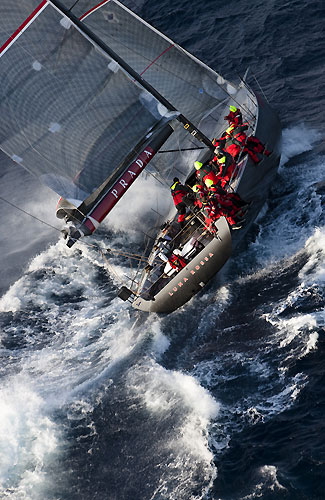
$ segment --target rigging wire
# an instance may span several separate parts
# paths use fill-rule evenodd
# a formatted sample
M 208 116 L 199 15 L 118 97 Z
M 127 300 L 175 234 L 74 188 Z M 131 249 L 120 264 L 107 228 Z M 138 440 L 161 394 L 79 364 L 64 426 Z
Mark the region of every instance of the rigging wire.
M 14 208 L 19 211 L 30 217 L 62 234 L 62 230 L 51 224 L 30 213 L 6 199 L 0 196 L 0 200 Z M 94 249 L 98 251 L 102 256 L 106 263 L 109 270 L 120 282 L 125 283 L 125 282 L 118 273 L 109 262 L 106 256 L 101 248 L 97 245 L 83 241 L 80 242 L 84 245 Z M 147 259 L 141 255 L 137 254 L 132 254 L 125 252 L 120 251 L 115 249 L 107 248 L 106 251 L 110 253 L 131 259 L 138 260 L 140 265 L 142 261 L 147 262 Z
M 254 73 L 253 76 L 259 88 L 265 99 L 268 103 L 269 104 L 270 104 L 269 101 L 266 96 L 260 84 L 255 75 Z
M 79 0 L 76 0 L 74 4 L 70 7 L 69 11 L 73 11 L 72 10 L 77 4 L 78 2 L 79 4 Z
M 201 147 L 184 148 L 180 149 L 162 150 L 158 151 L 158 153 L 164 153 L 179 152 L 195 150 L 208 149 L 208 146 L 203 146 Z

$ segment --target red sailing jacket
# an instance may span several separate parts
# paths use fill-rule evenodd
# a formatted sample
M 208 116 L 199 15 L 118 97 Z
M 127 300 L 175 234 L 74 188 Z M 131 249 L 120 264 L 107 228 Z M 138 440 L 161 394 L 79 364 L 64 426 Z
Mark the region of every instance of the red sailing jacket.
M 214 189 L 206 185 L 205 181 L 207 180 L 211 180 L 215 186 L 218 182 L 218 179 L 216 175 L 212 166 L 208 165 L 203 165 L 197 172 L 197 178 L 208 187 L 208 189 L 212 190 Z
M 168 261 L 170 264 L 172 268 L 180 270 L 187 265 L 183 257 L 179 255 L 177 255 L 173 253 L 169 259 Z
M 189 189 L 179 183 L 177 183 L 175 189 L 173 189 L 171 190 L 175 206 L 182 202 L 185 197 L 189 192 Z
M 242 114 L 240 110 L 238 108 L 235 112 L 231 111 L 230 111 L 228 115 L 224 117 L 225 120 L 229 120 L 228 121 L 230 125 L 234 125 L 236 127 L 240 124 L 242 123 Z

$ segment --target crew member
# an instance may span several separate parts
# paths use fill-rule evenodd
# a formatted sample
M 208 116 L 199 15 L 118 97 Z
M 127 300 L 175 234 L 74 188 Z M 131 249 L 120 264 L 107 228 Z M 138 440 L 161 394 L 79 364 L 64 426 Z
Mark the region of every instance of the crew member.
M 250 157 L 255 164 L 257 164 L 262 160 L 257 156 L 257 152 L 265 155 L 266 156 L 270 156 L 271 152 L 270 151 L 266 149 L 265 145 L 255 136 L 252 135 L 247 138 L 244 150 L 244 152 L 249 154 Z
M 248 124 L 244 123 L 235 127 L 232 124 L 226 131 L 225 137 L 226 141 L 224 150 L 229 153 L 233 157 L 235 161 L 237 161 L 241 152 L 244 148 L 246 141 L 247 137 L 245 132 L 248 128 Z
M 229 125 L 234 125 L 234 127 L 236 127 L 242 123 L 242 114 L 239 108 L 236 107 L 232 105 L 230 106 L 229 107 L 230 111 L 228 115 L 226 116 L 224 116 L 224 120 L 228 120 Z
M 178 222 L 182 228 L 184 224 L 184 220 L 185 220 L 187 204 L 186 205 L 185 200 L 189 201 L 189 196 L 191 192 L 190 188 L 180 183 L 179 179 L 176 176 L 173 180 L 173 183 L 171 187 L 171 191 L 174 203 L 179 215 L 178 216 Z
M 216 156 L 212 159 L 213 163 L 217 165 L 219 169 L 217 176 L 219 184 L 223 187 L 229 182 L 236 168 L 236 164 L 232 156 L 227 152 L 219 146 L 215 150 Z
M 211 163 L 207 163 L 203 164 L 198 161 L 194 161 L 194 165 L 197 171 L 197 177 L 200 183 L 201 183 L 207 188 L 209 192 L 215 193 L 218 180 L 217 176 Z
M 202 185 L 196 184 L 192 188 L 196 195 L 197 199 L 196 204 L 200 209 L 205 221 L 205 227 L 215 235 L 217 232 L 214 222 L 223 216 L 226 218 L 230 226 L 234 226 L 237 222 L 236 218 L 238 217 L 240 209 L 231 201 L 230 197 L 214 194 L 211 198 L 211 192 L 207 193 Z M 227 193 L 222 189 L 223 194 L 227 195 Z M 216 189 L 220 192 L 219 188 Z
M 238 193 L 234 192 L 229 192 L 224 189 L 220 186 L 218 186 L 217 190 L 217 194 L 220 200 L 222 200 L 225 198 L 230 199 L 235 206 L 239 208 L 248 207 L 249 203 L 241 198 Z
M 229 193 L 225 192 L 225 191 L 221 194 L 220 190 L 216 196 L 216 197 L 216 198 L 223 212 L 223 214 L 227 219 L 230 225 L 232 226 L 238 222 L 239 220 L 243 218 L 245 214 L 248 207 L 243 206 L 238 204 L 238 200 L 235 201 L 234 197 Z
M 186 262 L 184 258 L 180 254 L 180 252 L 177 248 L 172 254 L 169 259 L 168 262 L 172 268 L 177 270 L 178 271 L 182 270 L 186 265 Z
M 213 221 L 217 220 L 216 214 L 217 216 L 216 210 L 221 207 L 216 207 L 216 205 L 213 201 L 209 196 L 209 192 L 205 189 L 204 185 L 197 183 L 192 187 L 194 194 L 195 192 L 196 198 L 195 205 L 199 208 L 201 213 L 204 217 L 205 227 L 212 232 L 215 233 L 217 232 L 215 226 L 214 228 Z

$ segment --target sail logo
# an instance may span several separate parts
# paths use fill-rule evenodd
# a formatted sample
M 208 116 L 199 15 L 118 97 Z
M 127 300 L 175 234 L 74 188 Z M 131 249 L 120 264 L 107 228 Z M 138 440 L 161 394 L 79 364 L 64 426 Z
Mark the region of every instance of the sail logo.
M 131 164 L 129 168 L 124 174 L 121 178 L 114 186 L 110 193 L 117 199 L 122 195 L 124 190 L 128 189 L 129 186 L 135 179 L 140 173 L 144 167 L 148 164 L 155 152 L 150 148 L 145 149 L 139 157 Z
M 92 212 L 88 216 L 84 223 L 84 224 L 92 233 L 96 228 L 91 219 L 95 220 L 97 224 L 101 222 L 112 209 L 127 190 L 156 153 L 157 152 L 148 145 L 137 158 L 134 162 L 132 162 L 119 179 L 112 187 L 110 191 L 104 196 Z
M 209 252 L 208 256 L 203 257 L 201 261 L 197 264 L 189 271 L 191 275 L 195 275 L 205 264 L 207 262 L 215 255 L 211 252 Z M 168 292 L 170 296 L 173 296 L 175 292 L 176 292 L 181 288 L 189 281 L 189 277 L 184 277 L 176 284 L 178 285 L 173 286 L 172 291 Z

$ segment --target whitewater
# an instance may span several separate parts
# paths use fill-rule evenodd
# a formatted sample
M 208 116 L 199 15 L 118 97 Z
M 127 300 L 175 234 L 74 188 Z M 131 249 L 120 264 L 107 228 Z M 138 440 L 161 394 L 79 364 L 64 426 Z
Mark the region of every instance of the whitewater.
M 168 317 L 148 316 L 139 324 L 127 305 L 115 297 L 116 277 L 111 275 L 100 253 L 80 241 L 71 252 L 60 239 L 31 259 L 21 276 L 0 299 L 1 326 L 0 453 L 1 498 L 75 498 L 70 482 L 78 452 L 86 453 L 90 465 L 98 453 L 108 454 L 107 473 L 119 476 L 114 464 L 117 447 L 124 456 L 127 482 L 140 484 L 143 498 L 205 498 L 219 472 L 213 457 L 224 454 L 232 437 L 245 427 L 269 420 L 292 407 L 309 378 L 303 373 L 290 374 L 290 360 L 302 359 L 318 348 L 319 327 L 324 327 L 324 310 L 304 310 L 303 304 L 307 297 L 317 301 L 317 290 L 324 285 L 325 273 L 324 261 L 325 235 L 321 209 L 325 194 L 324 188 L 318 193 L 314 183 L 324 165 L 324 159 L 316 153 L 308 169 L 300 169 L 305 154 L 320 139 L 317 131 L 299 125 L 284 131 L 282 161 L 271 200 L 256 224 L 255 238 L 232 258 L 220 277 L 202 294 L 178 311 Z M 251 495 L 266 488 L 281 489 L 274 466 L 265 463 Z M 117 216 L 113 224 L 106 222 L 107 240 L 116 246 L 135 239 L 132 231 L 120 233 Z M 264 328 L 257 328 L 251 323 L 243 329 L 243 324 L 233 322 L 242 299 L 240 290 L 245 290 L 246 316 L 254 310 L 254 321 L 265 324 Z M 124 479 L 117 477 L 112 480 L 123 489 L 108 494 L 107 498 L 133 498 Z M 98 417 L 101 407 L 111 406 L 109 414 L 122 405 L 122 414 L 115 418 L 121 428 L 112 428 L 108 415 Z M 274 283 L 294 274 L 294 286 L 277 289 Z M 218 321 L 223 321 L 232 311 L 232 323 L 218 328 Z M 253 295 L 257 287 L 261 296 L 267 290 L 268 302 Z M 122 276 L 126 268 L 114 263 L 116 274 Z M 137 460 L 141 463 L 143 478 L 137 471 Z M 155 479 L 150 486 L 146 484 L 146 475 Z M 37 221 L 25 221 L 36 226 Z M 243 332 L 237 336 L 239 325 Z
M 161 187 L 145 174 L 131 189 L 135 219 L 128 217 L 129 193 L 94 236 L 68 250 L 59 233 L 61 226 L 54 214 L 58 197 L 2 154 L 0 158 L 1 235 L 0 240 L 0 499 L 13 500 L 323 500 L 325 487 L 324 398 L 325 269 L 324 172 L 325 159 L 323 114 L 324 100 L 324 9 L 321 2 L 244 1 L 223 3 L 210 0 L 190 7 L 182 0 L 158 2 L 131 0 L 125 3 L 158 29 L 230 79 L 250 67 L 284 125 L 281 164 L 268 201 L 244 241 L 220 273 L 197 297 L 169 316 L 138 316 L 115 295 L 122 279 L 135 273 L 127 261 L 105 252 L 109 248 L 143 252 L 143 235 L 136 230 L 136 225 L 150 229 L 157 224 L 156 213 L 168 212 L 171 202 L 168 190 L 158 197 Z M 4 199 L 47 222 L 49 227 L 8 205 Z

